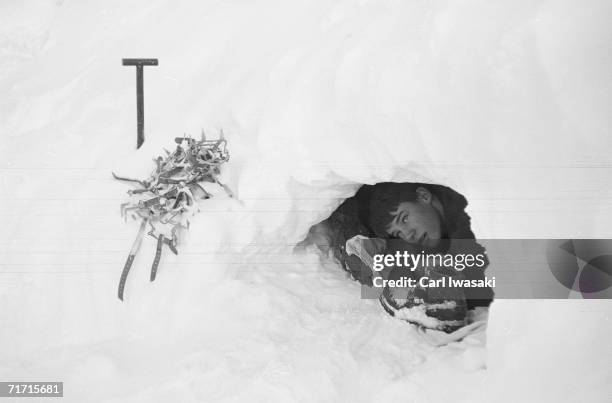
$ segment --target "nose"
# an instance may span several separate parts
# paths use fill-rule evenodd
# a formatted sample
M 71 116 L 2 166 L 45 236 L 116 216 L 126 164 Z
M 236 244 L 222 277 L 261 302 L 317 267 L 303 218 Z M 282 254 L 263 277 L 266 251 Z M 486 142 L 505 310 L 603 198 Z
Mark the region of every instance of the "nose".
M 416 232 L 414 229 L 410 230 L 406 229 L 401 232 L 403 240 L 404 240 L 407 242 L 414 242 L 416 237 Z

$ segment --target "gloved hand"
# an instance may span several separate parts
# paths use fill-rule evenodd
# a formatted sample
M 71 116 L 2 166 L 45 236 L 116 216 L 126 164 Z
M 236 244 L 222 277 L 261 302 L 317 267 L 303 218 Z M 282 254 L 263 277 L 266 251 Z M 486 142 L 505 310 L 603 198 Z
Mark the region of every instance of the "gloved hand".
M 362 235 L 357 235 L 346 241 L 345 249 L 346 257 L 345 261 L 346 268 L 352 275 L 355 279 L 368 286 L 372 286 L 372 277 L 376 274 L 373 270 L 373 257 L 377 254 L 383 253 L 386 248 L 386 240 L 379 238 L 369 238 Z
M 382 272 L 384 277 L 388 280 L 413 279 L 416 285 L 412 287 L 385 287 L 379 299 L 384 309 L 393 316 L 424 327 L 447 332 L 452 332 L 465 325 L 467 309 L 465 296 L 462 289 L 448 287 L 431 287 L 429 282 L 438 280 L 443 277 L 454 276 L 462 276 L 462 274 L 446 270 L 441 272 L 434 268 L 421 266 L 412 269 L 407 267 L 386 267 Z M 406 251 L 411 254 L 418 254 L 422 252 L 422 247 L 399 241 L 387 242 L 388 247 L 383 253 L 393 255 L 398 251 L 402 253 Z

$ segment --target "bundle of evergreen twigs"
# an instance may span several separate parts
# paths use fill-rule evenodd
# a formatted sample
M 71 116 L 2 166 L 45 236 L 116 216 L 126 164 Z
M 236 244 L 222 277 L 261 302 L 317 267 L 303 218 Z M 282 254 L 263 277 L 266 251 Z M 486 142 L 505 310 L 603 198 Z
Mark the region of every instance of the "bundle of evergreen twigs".
M 155 158 L 156 168 L 147 180 L 140 180 L 117 176 L 113 173 L 115 179 L 137 184 L 140 187 L 127 191 L 133 200 L 121 205 L 121 214 L 126 220 L 128 216 L 142 220 L 140 228 L 122 272 L 117 296 L 122 300 L 126 280 L 133 261 L 142 241 L 147 224 L 152 228 L 147 234 L 157 239 L 157 250 L 151 270 L 150 280 L 154 282 L 164 243 L 173 253 L 177 254 L 178 232 L 179 227 L 189 228 L 189 218 L 199 211 L 196 200 L 207 199 L 211 196 L 199 183 L 204 182 L 217 183 L 232 197 L 232 191 L 218 180 L 221 165 L 229 160 L 229 154 L 222 131 L 218 140 L 206 140 L 204 133 L 199 141 L 187 136 L 175 138 L 176 148 L 173 152 L 165 150 L 167 156 Z

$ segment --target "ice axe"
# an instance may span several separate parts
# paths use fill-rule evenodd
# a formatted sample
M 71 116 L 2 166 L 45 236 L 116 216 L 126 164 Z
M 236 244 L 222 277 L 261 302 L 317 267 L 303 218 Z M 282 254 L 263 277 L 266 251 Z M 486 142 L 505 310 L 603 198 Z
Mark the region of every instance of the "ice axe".
M 143 66 L 158 66 L 158 59 L 127 59 L 123 58 L 121 63 L 125 66 L 136 66 L 136 76 L 137 84 L 136 88 L 137 100 L 137 149 L 141 147 L 144 142 L 144 119 L 143 76 Z

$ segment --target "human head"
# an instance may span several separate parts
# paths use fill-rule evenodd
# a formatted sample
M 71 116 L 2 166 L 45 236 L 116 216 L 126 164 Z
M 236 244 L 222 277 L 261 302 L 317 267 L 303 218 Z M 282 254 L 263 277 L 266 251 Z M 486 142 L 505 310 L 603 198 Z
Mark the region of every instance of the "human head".
M 369 225 L 376 236 L 384 238 L 398 238 L 410 243 L 419 244 L 428 247 L 433 247 L 437 246 L 444 233 L 444 224 L 442 206 L 435 195 L 426 184 L 416 183 L 380 183 L 372 186 L 369 204 Z

